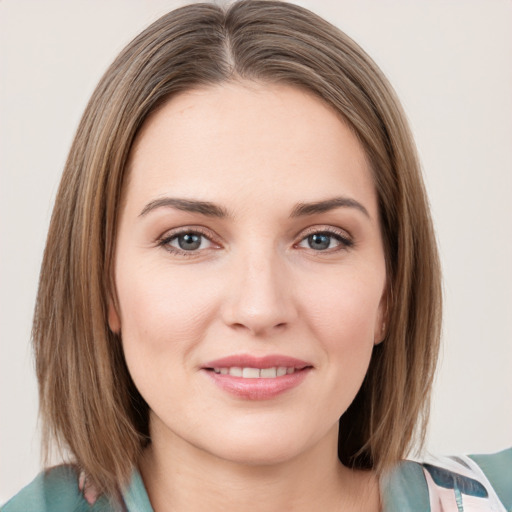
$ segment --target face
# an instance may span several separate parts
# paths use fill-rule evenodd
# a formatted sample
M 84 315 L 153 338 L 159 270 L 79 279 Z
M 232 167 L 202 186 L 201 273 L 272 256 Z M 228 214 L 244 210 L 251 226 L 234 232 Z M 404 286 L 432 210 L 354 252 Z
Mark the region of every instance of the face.
M 366 373 L 374 344 L 381 341 L 386 275 L 374 184 L 364 152 L 353 133 L 328 106 L 306 92 L 284 85 L 228 84 L 178 94 L 146 122 L 132 150 L 120 217 L 115 262 L 115 279 L 119 308 L 109 310 L 110 329 L 121 333 L 125 357 L 134 382 L 150 408 L 150 428 L 154 443 L 181 443 L 194 450 L 223 459 L 249 463 L 271 463 L 296 457 L 329 439 L 330 449 L 335 450 L 338 421 L 357 393 Z

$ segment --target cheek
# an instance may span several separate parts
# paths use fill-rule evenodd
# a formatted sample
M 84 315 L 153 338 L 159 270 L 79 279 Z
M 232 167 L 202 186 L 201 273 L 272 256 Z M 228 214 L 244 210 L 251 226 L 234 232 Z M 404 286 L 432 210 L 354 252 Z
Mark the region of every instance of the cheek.
M 173 272 L 167 268 L 156 265 L 128 273 L 129 265 L 124 268 L 120 264 L 117 276 L 117 283 L 121 314 L 121 330 L 125 354 L 128 364 L 138 365 L 141 360 L 157 363 L 162 354 L 181 354 L 181 356 L 167 359 L 167 363 L 183 364 L 183 358 L 192 352 L 213 315 L 216 308 L 215 288 L 207 285 L 203 280 L 199 280 L 183 269 Z
M 318 361 L 319 386 L 311 400 L 307 402 L 308 414 L 304 423 L 320 421 L 333 426 L 345 412 L 355 397 L 366 375 L 374 347 L 374 326 L 379 314 L 379 306 L 383 287 L 378 284 L 384 281 L 381 275 L 374 272 L 363 278 L 361 272 L 356 273 L 347 269 L 310 279 L 304 279 L 296 290 L 300 297 L 301 310 L 299 315 L 302 321 L 301 336 L 305 333 L 309 334 L 306 338 L 314 340 Z
M 375 326 L 380 316 L 380 306 L 383 288 L 379 283 L 384 280 L 376 276 L 362 279 L 347 272 L 346 275 L 335 276 L 323 281 L 316 281 L 314 286 L 307 286 L 303 291 L 303 308 L 302 314 L 309 319 L 310 327 L 316 331 L 317 337 L 335 348 L 341 349 L 350 347 L 356 350 L 361 345 L 373 345 Z
M 362 278 L 361 273 L 355 274 L 346 272 L 331 280 L 319 281 L 324 285 L 308 286 L 309 293 L 304 293 L 302 317 L 306 319 L 309 330 L 322 347 L 324 364 L 329 373 L 329 381 L 332 387 L 338 390 L 344 389 L 332 400 L 342 400 L 341 409 L 345 409 L 355 396 L 366 374 L 374 346 L 375 326 L 380 317 L 380 306 L 383 288 L 379 283 L 384 281 L 380 274 L 370 273 Z

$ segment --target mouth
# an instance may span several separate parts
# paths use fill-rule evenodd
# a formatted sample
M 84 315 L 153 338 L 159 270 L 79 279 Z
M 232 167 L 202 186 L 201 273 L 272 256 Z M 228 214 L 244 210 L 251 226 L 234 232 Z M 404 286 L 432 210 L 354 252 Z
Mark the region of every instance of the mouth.
M 208 368 L 206 369 L 214 372 L 214 373 L 222 375 L 229 375 L 234 377 L 238 377 L 246 379 L 256 379 L 260 378 L 267 379 L 273 379 L 287 375 L 291 375 L 297 371 L 300 371 L 305 368 L 285 367 L 284 366 L 265 368 L 241 367 L 233 367 Z
M 207 363 L 201 368 L 212 381 L 224 391 L 239 398 L 251 400 L 263 400 L 273 398 L 299 385 L 313 368 L 310 363 L 290 357 L 273 355 L 262 357 L 257 357 L 246 355 L 236 355 Z

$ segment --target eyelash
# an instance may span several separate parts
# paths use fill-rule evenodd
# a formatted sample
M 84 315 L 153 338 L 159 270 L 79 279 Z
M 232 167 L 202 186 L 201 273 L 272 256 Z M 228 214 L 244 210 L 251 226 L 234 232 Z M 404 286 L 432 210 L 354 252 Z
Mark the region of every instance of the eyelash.
M 349 249 L 354 247 L 354 241 L 346 231 L 331 227 L 320 228 L 314 227 L 301 234 L 301 239 L 295 246 L 299 245 L 309 237 L 315 235 L 326 235 L 335 239 L 340 245 L 336 247 L 317 251 L 310 249 L 316 253 L 321 254 L 329 254 L 331 253 Z
M 192 228 L 188 228 L 180 229 L 169 234 L 167 233 L 160 239 L 158 241 L 158 246 L 163 248 L 172 254 L 180 256 L 190 257 L 197 256 L 199 251 L 195 250 L 181 250 L 170 245 L 171 242 L 181 236 L 186 235 L 198 235 L 207 239 L 210 243 L 215 244 L 210 235 L 204 230 L 198 227 L 194 227 Z
M 297 247 L 309 237 L 315 235 L 325 235 L 334 238 L 340 245 L 333 248 L 328 248 L 324 250 L 315 250 L 309 247 L 309 250 L 319 254 L 328 254 L 339 251 L 351 249 L 354 245 L 354 241 L 345 231 L 330 227 L 321 229 L 317 228 L 312 228 L 301 235 L 300 240 L 293 247 Z M 157 245 L 163 248 L 170 253 L 180 256 L 191 257 L 196 256 L 201 250 L 185 250 L 179 249 L 170 245 L 172 241 L 183 235 L 197 235 L 205 238 L 211 243 L 215 245 L 217 243 L 211 238 L 210 234 L 198 227 L 192 227 L 178 230 L 165 235 L 157 241 Z

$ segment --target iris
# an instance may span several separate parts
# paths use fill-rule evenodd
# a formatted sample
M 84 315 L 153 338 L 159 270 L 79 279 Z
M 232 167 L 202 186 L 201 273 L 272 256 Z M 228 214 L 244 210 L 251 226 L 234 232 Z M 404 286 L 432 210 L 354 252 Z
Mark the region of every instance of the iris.
M 331 241 L 332 236 L 324 233 L 319 233 L 308 236 L 308 243 L 311 248 L 317 250 L 324 250 L 329 248 Z
M 178 236 L 177 239 L 179 247 L 184 250 L 194 250 L 199 248 L 201 244 L 201 240 L 202 236 L 198 234 L 189 233 L 183 234 Z

